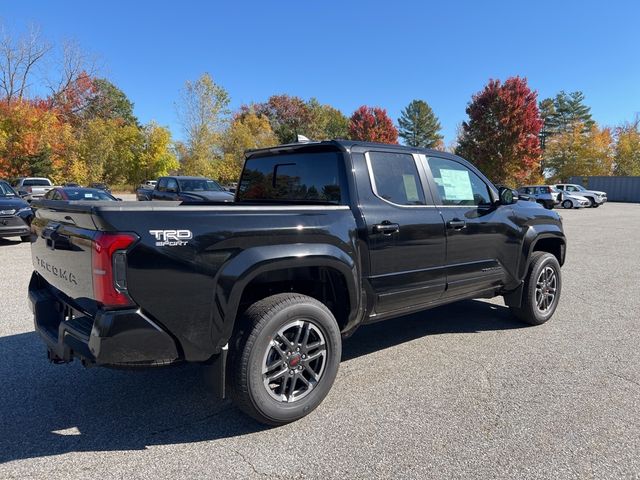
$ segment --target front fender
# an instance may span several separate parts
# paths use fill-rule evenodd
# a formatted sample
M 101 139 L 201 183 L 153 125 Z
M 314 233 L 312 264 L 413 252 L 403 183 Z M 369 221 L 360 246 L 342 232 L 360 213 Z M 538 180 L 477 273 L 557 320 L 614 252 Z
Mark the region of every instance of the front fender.
M 246 287 L 255 277 L 266 272 L 299 267 L 325 267 L 334 269 L 342 274 L 346 282 L 350 303 L 349 325 L 357 317 L 360 307 L 359 294 L 359 268 L 356 262 L 348 253 L 333 245 L 300 243 L 296 244 L 261 246 L 244 250 L 226 263 L 220 270 L 217 276 L 212 324 L 220 326 L 220 331 L 214 333 L 213 341 L 217 350 L 226 344 L 232 333 L 241 298 Z
M 566 239 L 563 231 L 561 225 L 546 224 L 542 225 L 533 225 L 529 226 L 524 236 L 522 249 L 518 267 L 518 279 L 523 280 L 526 274 L 530 257 L 535 247 L 536 243 L 542 239 L 551 238 L 560 240 L 563 245 L 566 245 Z M 560 258 L 560 263 L 564 263 L 564 258 Z

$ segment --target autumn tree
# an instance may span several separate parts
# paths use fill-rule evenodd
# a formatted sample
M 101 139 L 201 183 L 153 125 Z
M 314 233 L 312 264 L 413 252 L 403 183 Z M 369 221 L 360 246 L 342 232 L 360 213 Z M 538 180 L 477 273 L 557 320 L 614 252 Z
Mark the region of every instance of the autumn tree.
M 243 107 L 245 111 L 249 110 L 254 112 L 258 115 L 262 115 L 268 118 L 272 130 L 276 135 L 280 143 L 291 143 L 295 141 L 298 134 L 309 136 L 308 128 L 312 118 L 312 115 L 308 106 L 304 100 L 298 97 L 283 94 L 281 95 L 273 95 L 265 103 L 257 103 L 247 107 Z
M 139 128 L 134 125 L 127 124 L 120 119 L 105 119 L 97 118 L 88 121 L 82 130 L 78 132 L 78 141 L 77 152 L 79 157 L 86 166 L 86 182 L 103 181 L 110 184 L 120 184 L 127 183 L 133 171 L 139 167 L 137 162 L 139 157 L 142 143 L 142 134 Z
M 615 133 L 616 139 L 614 159 L 615 163 L 614 172 L 615 175 L 629 175 L 640 176 L 640 117 L 636 117 L 634 121 L 623 125 L 617 128 Z
M 469 119 L 463 123 L 455 153 L 469 160 L 481 169 L 495 182 L 514 186 L 530 181 L 540 180 L 540 159 L 541 153 L 538 136 L 542 125 L 539 115 L 536 99 L 537 94 L 528 87 L 526 79 L 512 76 L 503 83 L 498 80 L 490 80 L 483 90 L 475 94 L 466 109 Z
M 549 172 L 554 180 L 565 181 L 574 176 L 611 175 L 613 170 L 614 162 L 614 154 L 613 141 L 610 129 L 606 128 L 600 129 L 595 124 L 588 128 L 581 124 L 574 124 L 573 128 L 565 132 L 556 134 L 548 140 L 547 147 L 545 151 L 546 163 Z
M 57 177 L 57 172 L 61 170 L 68 154 L 70 144 L 73 140 L 70 126 L 61 121 L 54 111 L 48 108 L 47 102 L 39 101 L 17 100 L 9 104 L 3 102 L 0 111 L 0 177 L 11 177 L 23 175 L 36 175 Z
M 398 144 L 398 132 L 392 121 L 387 114 L 386 110 L 378 107 L 371 107 L 363 105 L 356 110 L 350 118 L 349 129 L 350 139 L 393 144 Z
M 106 79 L 102 78 L 97 78 L 92 80 L 91 87 L 91 95 L 87 99 L 83 111 L 83 117 L 86 119 L 100 118 L 105 119 L 121 119 L 128 124 L 138 124 L 138 120 L 133 111 L 134 105 L 122 90 Z
M 173 145 L 170 131 L 154 122 L 151 122 L 141 128 L 140 146 L 136 149 L 140 152 L 137 160 L 129 171 L 128 177 L 128 181 L 133 184 L 137 184 L 147 179 L 152 179 L 167 175 L 174 171 L 178 170 L 179 164 L 172 147 Z
M 277 136 L 273 133 L 268 119 L 264 116 L 251 112 L 243 115 L 238 115 L 225 132 L 222 139 L 223 158 L 215 164 L 213 169 L 215 178 L 224 184 L 238 180 L 244 161 L 244 154 L 246 150 L 273 146 L 279 143 Z
M 347 139 L 349 134 L 349 119 L 339 110 L 327 104 L 321 104 L 316 98 L 311 98 L 306 104 L 310 114 L 309 125 L 305 135 L 314 140 Z
M 223 87 L 215 83 L 213 78 L 206 72 L 196 80 L 186 82 L 180 102 L 177 106 L 178 114 L 186 136 L 184 155 L 180 160 L 183 173 L 205 175 L 210 174 L 214 163 L 221 155 L 220 145 L 221 135 L 228 122 L 230 97 Z
M 410 146 L 424 148 L 434 148 L 441 143 L 443 138 L 440 134 L 441 125 L 430 106 L 424 100 L 413 100 L 402 112 L 398 120 L 399 130 L 399 136 L 403 139 L 405 144 Z

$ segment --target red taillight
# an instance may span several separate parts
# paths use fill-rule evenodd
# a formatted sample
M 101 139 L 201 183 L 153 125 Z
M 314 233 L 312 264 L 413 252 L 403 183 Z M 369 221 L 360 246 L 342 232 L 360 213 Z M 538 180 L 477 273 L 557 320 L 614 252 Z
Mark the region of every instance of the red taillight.
M 95 300 L 107 307 L 115 307 L 128 306 L 134 304 L 127 293 L 125 271 L 125 251 L 138 239 L 137 235 L 122 233 L 111 233 L 99 232 L 94 240 L 92 254 L 93 282 L 93 288 Z

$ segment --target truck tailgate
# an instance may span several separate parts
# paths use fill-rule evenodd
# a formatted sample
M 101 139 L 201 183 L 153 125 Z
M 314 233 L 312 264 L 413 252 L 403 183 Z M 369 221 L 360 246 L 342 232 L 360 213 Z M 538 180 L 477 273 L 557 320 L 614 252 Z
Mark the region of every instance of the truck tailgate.
M 39 202 L 36 206 L 36 216 L 32 223 L 35 239 L 32 244 L 32 260 L 34 268 L 48 283 L 72 298 L 93 299 L 92 242 L 97 233 L 91 214 L 91 206 L 71 205 L 67 204 L 58 208 L 48 208 L 44 205 L 51 202 Z

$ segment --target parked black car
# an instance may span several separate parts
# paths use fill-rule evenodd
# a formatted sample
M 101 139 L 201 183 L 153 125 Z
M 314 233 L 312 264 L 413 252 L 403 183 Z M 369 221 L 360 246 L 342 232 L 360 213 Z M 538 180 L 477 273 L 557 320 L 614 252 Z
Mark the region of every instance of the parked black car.
M 266 424 L 282 424 L 301 418 L 319 405 L 334 383 L 341 358 L 341 341 L 362 325 L 465 299 L 501 296 L 517 318 L 536 326 L 550 320 L 559 302 L 566 241 L 560 216 L 529 201 L 518 201 L 514 190 L 495 187 L 479 170 L 459 157 L 439 151 L 352 141 L 329 141 L 286 145 L 248 152 L 234 203 L 195 204 L 122 202 L 117 204 L 37 201 L 32 258 L 35 268 L 28 291 L 37 329 L 55 363 L 79 358 L 84 364 L 117 367 L 163 366 L 185 361 L 208 364 L 223 394 L 227 385 L 234 401 L 243 411 Z M 398 359 L 399 367 L 421 359 Z
M 109 193 L 103 190 L 93 188 L 61 187 L 56 187 L 45 194 L 44 198 L 50 200 L 84 201 L 118 201 L 120 200 Z
M 0 181 L 0 237 L 9 237 L 20 236 L 22 241 L 30 241 L 30 224 L 33 217 L 33 212 L 29 204 L 25 200 L 21 199 L 17 192 L 5 181 Z
M 154 189 L 138 188 L 136 192 L 137 199 L 140 201 L 152 200 L 171 201 L 194 202 L 232 202 L 234 198 L 233 193 L 228 192 L 214 180 L 203 177 L 183 176 L 172 176 L 170 177 L 160 177 Z

